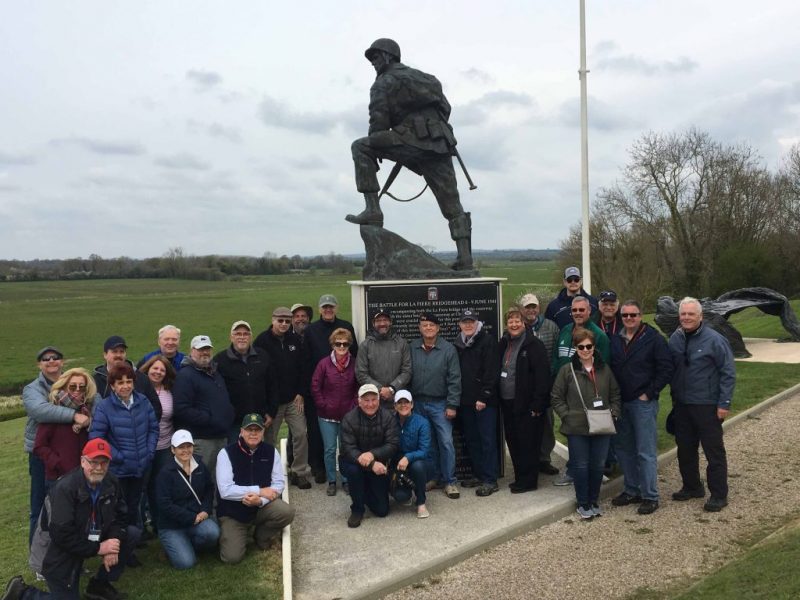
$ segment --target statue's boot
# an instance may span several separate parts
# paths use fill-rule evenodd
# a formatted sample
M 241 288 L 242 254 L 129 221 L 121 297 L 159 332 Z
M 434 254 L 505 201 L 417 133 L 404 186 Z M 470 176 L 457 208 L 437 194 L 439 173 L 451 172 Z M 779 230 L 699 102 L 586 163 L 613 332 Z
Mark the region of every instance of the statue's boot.
M 455 241 L 457 250 L 457 256 L 456 260 L 452 265 L 453 270 L 473 270 L 473 261 L 471 247 L 471 217 L 470 213 L 464 213 L 449 220 L 449 226 L 451 234 L 451 238 Z
M 344 218 L 349 222 L 361 225 L 371 225 L 381 227 L 383 226 L 383 214 L 380 208 L 377 193 L 364 193 L 366 205 L 365 210 L 356 215 L 349 214 Z

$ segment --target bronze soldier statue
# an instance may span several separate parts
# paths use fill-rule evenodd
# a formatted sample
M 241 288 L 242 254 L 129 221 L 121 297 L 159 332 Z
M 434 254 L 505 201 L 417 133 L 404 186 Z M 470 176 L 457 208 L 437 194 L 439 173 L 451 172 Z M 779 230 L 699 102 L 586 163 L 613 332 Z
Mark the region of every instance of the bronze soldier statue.
M 433 76 L 402 64 L 399 45 L 389 38 L 377 39 L 364 53 L 375 69 L 377 75 L 370 92 L 368 136 L 355 140 L 351 146 L 357 190 L 365 195 L 366 209 L 357 215 L 346 215 L 346 221 L 361 225 L 383 226 L 383 214 L 379 206 L 378 159 L 386 158 L 406 167 L 423 177 L 433 193 L 443 215 L 448 221 L 451 237 L 456 243 L 458 257 L 452 268 L 459 270 L 471 270 L 473 266 L 471 247 L 471 224 L 470 213 L 465 213 L 460 201 L 452 159 L 457 143 L 448 120 L 452 108 L 443 93 L 441 83 Z

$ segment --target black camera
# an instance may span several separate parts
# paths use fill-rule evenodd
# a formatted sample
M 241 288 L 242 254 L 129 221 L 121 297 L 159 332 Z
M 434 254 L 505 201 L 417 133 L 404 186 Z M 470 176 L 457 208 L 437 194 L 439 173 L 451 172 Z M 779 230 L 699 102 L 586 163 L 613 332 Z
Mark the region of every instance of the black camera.
M 397 484 L 415 491 L 416 489 L 415 483 L 413 481 L 406 473 L 399 471 L 398 470 L 396 480 L 397 480 Z

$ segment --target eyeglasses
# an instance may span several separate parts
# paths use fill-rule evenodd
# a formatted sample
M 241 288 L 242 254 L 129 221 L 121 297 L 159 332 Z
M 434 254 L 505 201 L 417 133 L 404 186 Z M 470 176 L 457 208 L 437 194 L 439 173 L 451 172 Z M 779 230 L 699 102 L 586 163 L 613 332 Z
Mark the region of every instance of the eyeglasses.
M 620 317 L 624 319 L 627 318 L 634 318 L 638 317 L 640 313 L 636 312 L 634 313 L 621 313 Z
M 565 281 L 569 283 L 575 283 L 580 282 L 581 279 L 580 278 L 575 276 L 567 277 Z
M 108 468 L 110 460 L 106 459 L 98 460 L 93 460 L 88 458 L 84 456 L 83 458 L 93 469 L 102 468 Z
M 594 346 L 593 344 L 579 344 L 575 347 L 579 350 L 591 350 L 595 347 Z
M 62 357 L 55 355 L 47 355 L 49 356 L 45 356 L 40 359 L 41 362 L 49 362 L 61 360 Z
M 587 311 L 587 309 L 585 308 L 573 308 L 572 307 L 571 312 L 576 313 L 582 313 Z
M 333 343 L 334 346 L 340 348 L 345 348 L 350 346 L 350 343 L 348 342 L 340 342 L 338 341 Z
M 285 318 L 276 318 L 275 321 L 280 324 L 291 324 L 291 319 Z
M 87 387 L 85 384 L 68 384 L 67 387 L 68 391 L 73 392 L 85 392 Z

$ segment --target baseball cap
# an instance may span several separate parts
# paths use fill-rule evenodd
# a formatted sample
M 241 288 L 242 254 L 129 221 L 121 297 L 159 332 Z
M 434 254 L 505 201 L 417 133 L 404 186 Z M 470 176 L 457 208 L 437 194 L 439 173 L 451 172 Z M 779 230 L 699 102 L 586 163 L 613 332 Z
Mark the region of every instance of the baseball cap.
M 429 312 L 424 312 L 419 316 L 419 321 L 429 321 L 435 324 L 439 325 L 439 320 L 437 316 L 433 313 Z
M 111 336 L 105 341 L 104 346 L 104 353 L 112 349 L 120 347 L 127 349 L 127 345 L 123 337 L 119 336 Z
M 107 441 L 101 438 L 95 438 L 89 441 L 83 446 L 82 455 L 88 458 L 95 458 L 101 456 L 111 459 L 112 458 L 111 451 L 111 447 Z
M 373 384 L 364 384 L 359 388 L 358 393 L 359 398 L 369 393 L 373 393 L 377 395 L 379 392 L 378 387 Z
M 37 354 L 37 362 L 41 361 L 42 357 L 48 352 L 52 353 L 57 354 L 60 359 L 63 358 L 63 353 L 54 346 L 46 346 L 40 350 Z
M 324 294 L 319 298 L 318 306 L 321 307 L 327 305 L 331 305 L 335 307 L 338 307 L 338 302 L 335 296 L 331 294 Z
M 539 306 L 539 301 L 537 296 L 531 293 L 523 295 L 519 302 L 520 306 L 525 307 L 533 304 L 534 305 Z
M 604 290 L 599 295 L 599 301 L 616 301 L 618 297 L 616 292 L 612 290 Z
M 581 276 L 580 270 L 576 267 L 572 266 L 567 268 L 566 267 L 564 274 L 564 279 L 566 279 L 572 276 L 576 276 L 580 278 Z
M 176 448 L 185 443 L 189 443 L 194 445 L 193 437 L 190 432 L 184 429 L 180 429 L 175 431 L 171 438 L 171 446 Z
M 209 336 L 205 335 L 198 335 L 193 337 L 190 344 L 191 349 L 200 349 L 209 347 L 213 348 L 213 344 Z
M 241 423 L 241 428 L 245 428 L 254 425 L 258 425 L 261 429 L 265 429 L 265 424 L 262 415 L 255 413 L 246 414 Z
M 470 309 L 465 309 L 460 316 L 459 321 L 464 321 L 469 320 L 478 321 L 478 316 L 476 312 Z
M 291 306 L 290 311 L 293 313 L 298 310 L 300 309 L 304 309 L 311 314 L 313 314 L 313 309 L 311 306 L 300 303 L 296 303 Z
M 410 402 L 414 402 L 410 391 L 404 389 L 396 392 L 394 398 L 394 402 L 396 403 L 404 399 Z
M 274 317 L 286 317 L 291 318 L 293 315 L 291 310 L 287 307 L 283 306 L 279 306 L 274 309 L 272 315 Z
M 237 328 L 242 327 L 246 327 L 248 331 L 252 331 L 252 329 L 248 322 L 247 322 L 243 320 L 239 320 L 239 321 L 234 322 L 232 326 L 231 327 L 231 333 L 233 333 Z
M 387 309 L 383 307 L 378 307 L 373 314 L 372 319 L 373 321 L 380 316 L 385 316 L 390 319 L 391 319 L 391 315 L 388 309 Z

